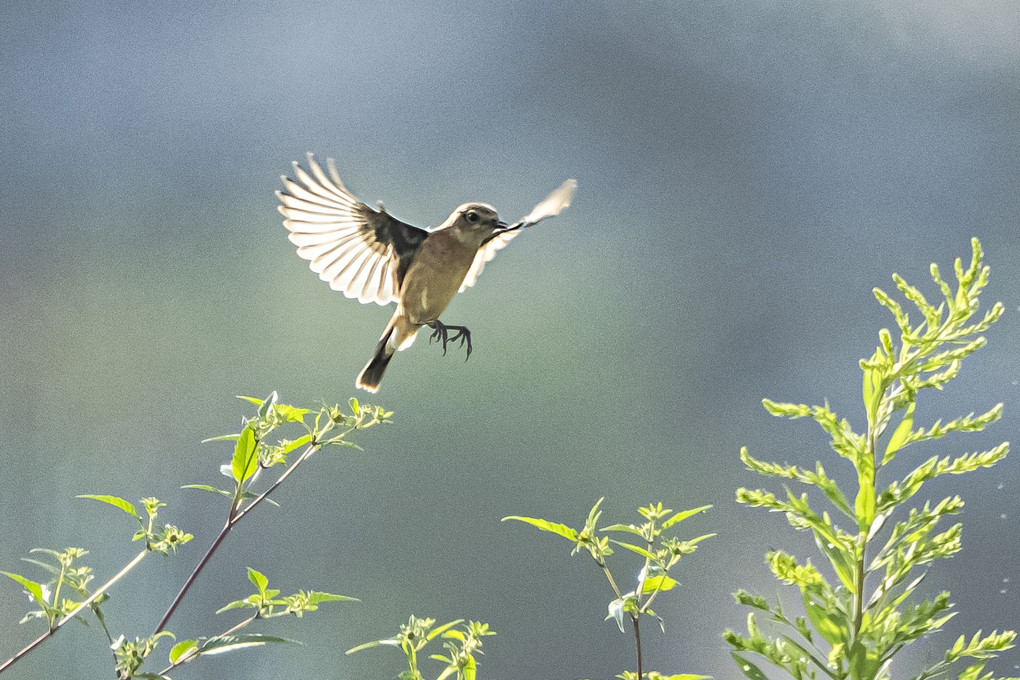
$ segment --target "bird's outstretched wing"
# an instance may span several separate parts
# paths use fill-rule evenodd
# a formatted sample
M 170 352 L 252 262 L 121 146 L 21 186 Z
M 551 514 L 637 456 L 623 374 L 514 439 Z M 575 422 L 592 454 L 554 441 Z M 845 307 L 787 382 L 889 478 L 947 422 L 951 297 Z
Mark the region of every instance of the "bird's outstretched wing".
M 529 227 L 546 218 L 556 216 L 570 205 L 572 198 L 577 186 L 576 180 L 569 179 L 537 205 L 532 210 L 528 215 L 506 229 L 498 232 L 479 249 L 458 292 L 462 292 L 467 288 L 474 285 L 486 264 L 494 258 L 497 252 L 507 246 L 511 240 L 521 233 L 522 228 Z
M 310 268 L 334 290 L 343 292 L 346 297 L 384 305 L 398 299 L 398 292 L 409 263 L 428 232 L 397 220 L 383 210 L 378 211 L 361 202 L 345 188 L 337 172 L 333 159 L 327 159 L 328 177 L 310 152 L 307 157 L 308 171 L 294 161 L 294 178 L 282 177 L 285 190 L 276 192 L 280 202 L 278 209 L 285 218 L 283 224 L 290 231 L 289 240 L 296 245 L 298 255 L 310 262 Z

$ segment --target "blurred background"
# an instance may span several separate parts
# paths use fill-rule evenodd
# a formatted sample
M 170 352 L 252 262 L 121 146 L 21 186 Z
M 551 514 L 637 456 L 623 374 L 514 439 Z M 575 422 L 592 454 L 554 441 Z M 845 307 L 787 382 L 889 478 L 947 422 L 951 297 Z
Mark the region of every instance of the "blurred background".
M 34 547 L 84 546 L 101 583 L 135 555 L 130 518 L 75 494 L 100 493 L 165 500 L 162 518 L 196 534 L 176 558 L 150 557 L 115 591 L 105 610 L 114 632 L 146 636 L 222 524 L 226 503 L 180 484 L 216 482 L 231 445 L 199 440 L 236 430 L 250 408 L 233 396 L 279 394 L 289 404 L 345 403 L 391 312 L 332 293 L 294 253 L 275 207 L 279 176 L 308 151 L 334 157 L 351 191 L 414 225 L 437 225 L 461 201 L 484 200 L 515 220 L 569 176 L 580 184 L 573 207 L 513 242 L 443 317 L 474 332 L 471 360 L 422 341 L 396 358 L 374 402 L 394 410 L 394 424 L 358 437 L 365 451 L 343 450 L 315 457 L 278 491 L 281 508 L 260 508 L 230 536 L 169 626 L 180 638 L 216 634 L 237 620 L 214 609 L 249 592 L 245 566 L 261 569 L 285 593 L 311 588 L 360 597 L 305 618 L 252 629 L 302 639 L 305 645 L 239 652 L 182 668 L 180 678 L 394 678 L 402 658 L 388 648 L 344 656 L 357 643 L 392 635 L 408 615 L 486 620 L 499 635 L 486 641 L 482 678 L 610 678 L 633 665 L 632 637 L 603 620 L 611 595 L 599 572 L 563 540 L 499 518 L 520 513 L 578 525 L 601 495 L 607 522 L 638 520 L 635 507 L 660 500 L 671 508 L 716 507 L 680 526 L 685 536 L 719 533 L 679 566 L 681 587 L 658 601 L 667 631 L 646 633 L 646 668 L 737 677 L 720 633 L 746 621 L 729 594 L 741 586 L 795 601 L 763 565 L 764 551 L 780 547 L 817 562 L 811 542 L 777 517 L 735 505 L 735 488 L 763 484 L 737 460 L 742 444 L 759 458 L 802 464 L 821 458 L 834 476 L 851 472 L 812 422 L 781 422 L 763 412 L 760 398 L 829 404 L 858 427 L 863 425 L 858 358 L 872 354 L 879 329 L 893 320 L 870 294 L 896 270 L 934 296 L 927 265 L 970 256 L 969 238 L 980 237 L 993 272 L 983 303 L 1003 300 L 1007 313 L 946 393 L 924 395 L 917 420 L 949 419 L 1005 401 L 1005 418 L 982 435 L 958 436 L 901 453 L 897 475 L 929 456 L 983 450 L 1016 436 L 1020 403 L 1018 214 L 1020 210 L 1020 15 L 1015 2 L 566 2 L 246 2 L 165 3 L 7 0 L 0 32 L 0 207 L 0 457 L 0 569 L 45 577 L 18 559 Z M 931 569 L 927 592 L 951 588 L 959 612 L 946 633 L 914 646 L 913 660 L 938 659 L 958 634 L 1020 625 L 1018 460 L 1016 452 L 993 470 L 929 483 L 923 497 L 964 496 L 964 553 Z M 95 625 L 70 627 L 8 672 L 9 678 L 111 677 L 110 656 Z M 18 627 L 26 602 L 14 582 L 0 585 L 0 657 L 7 658 L 40 633 L 38 622 Z M 1011 676 L 1020 663 L 1015 652 L 989 666 Z M 912 674 L 906 657 L 893 675 Z

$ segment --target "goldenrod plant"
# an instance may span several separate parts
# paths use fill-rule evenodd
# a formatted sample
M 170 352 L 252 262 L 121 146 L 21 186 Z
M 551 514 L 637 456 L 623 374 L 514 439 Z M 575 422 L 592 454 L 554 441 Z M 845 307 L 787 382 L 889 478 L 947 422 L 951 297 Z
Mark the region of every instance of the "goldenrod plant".
M 1002 404 L 996 404 L 983 413 L 925 425 L 914 421 L 918 397 L 944 388 L 958 374 L 963 360 L 986 344 L 983 333 L 1004 313 L 1000 302 L 979 316 L 979 296 L 988 281 L 989 268 L 983 264 L 981 244 L 974 238 L 970 265 L 955 260 L 956 290 L 945 281 L 934 263 L 929 271 L 942 299 L 935 305 L 899 275 L 892 275 L 898 290 L 920 313 L 915 323 L 897 300 L 879 288 L 874 289 L 875 298 L 893 314 L 898 331 L 880 330 L 877 350 L 861 362 L 866 430 L 857 432 L 828 406 L 762 401 L 767 411 L 776 417 L 811 418 L 829 435 L 834 453 L 850 462 L 857 475 L 849 481 L 828 473 L 820 460 L 812 469 L 757 460 L 743 448 L 740 458 L 750 471 L 819 489 L 833 513 L 815 510 L 820 499 L 787 488 L 782 495 L 761 489 L 738 489 L 737 502 L 783 514 L 795 530 L 809 531 L 831 572 L 779 549 L 766 553 L 768 566 L 779 581 L 799 588 L 806 616 L 792 615 L 775 602 L 742 590 L 734 594 L 738 602 L 750 607 L 746 635 L 727 630 L 724 637 L 742 674 L 752 680 L 764 680 L 768 677 L 757 663 L 760 658 L 793 678 L 845 680 L 933 679 L 952 675 L 960 680 L 993 680 L 994 674 L 985 670 L 987 660 L 1012 647 L 1017 633 L 1011 630 L 961 637 L 934 663 L 915 672 L 893 665 L 897 654 L 909 644 L 939 631 L 954 614 L 948 591 L 926 600 L 915 592 L 933 562 L 961 551 L 961 523 L 945 527 L 943 521 L 959 513 L 965 503 L 959 495 L 921 501 L 919 494 L 925 482 L 942 475 L 962 474 L 993 466 L 1008 454 L 1008 441 L 984 451 L 952 456 L 931 456 L 900 479 L 891 479 L 886 467 L 911 444 L 943 438 L 952 433 L 978 432 L 1001 417 Z

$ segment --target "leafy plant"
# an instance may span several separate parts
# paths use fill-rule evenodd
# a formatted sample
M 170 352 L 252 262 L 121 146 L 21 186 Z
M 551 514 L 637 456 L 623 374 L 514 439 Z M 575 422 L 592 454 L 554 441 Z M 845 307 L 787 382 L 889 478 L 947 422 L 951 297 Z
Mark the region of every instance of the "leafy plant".
M 21 623 L 41 618 L 47 622 L 47 630 L 0 666 L 0 673 L 10 667 L 75 618 L 82 621 L 85 608 L 93 612 L 113 650 L 116 678 L 165 678 L 172 669 L 199 656 L 290 640 L 261 634 L 241 634 L 236 632 L 256 620 L 288 615 L 300 617 L 327 602 L 353 600 L 349 597 L 312 591 L 281 598 L 278 590 L 268 588 L 268 578 L 251 568 L 247 575 L 258 591 L 246 599 L 233 602 L 218 610 L 251 609 L 249 616 L 220 634 L 209 638 L 181 640 L 171 649 L 168 666 L 159 672 L 142 672 L 141 667 L 163 637 L 176 637 L 164 628 L 228 533 L 262 501 L 276 505 L 269 497 L 301 463 L 326 446 L 357 446 L 347 438 L 355 431 L 389 422 L 390 412 L 350 400 L 350 414 L 338 406 L 324 407 L 317 412 L 280 403 L 275 392 L 267 399 L 240 397 L 256 406 L 256 416 L 244 420 L 241 432 L 209 440 L 235 442 L 230 462 L 221 467 L 221 473 L 230 480 L 226 489 L 202 483 L 183 487 L 217 493 L 230 501 L 225 524 L 163 616 L 152 635 L 145 637 L 112 636 L 102 607 L 107 591 L 151 553 L 171 554 L 194 537 L 172 525 L 157 523 L 158 512 L 165 504 L 154 498 L 143 499 L 144 515 L 130 502 L 117 496 L 92 494 L 80 496 L 118 508 L 139 523 L 132 540 L 145 542 L 144 548 L 115 576 L 92 592 L 93 570 L 80 562 L 88 552 L 80 548 L 69 548 L 61 552 L 43 548 L 30 551 L 43 559 L 24 558 L 30 563 L 50 574 L 50 580 L 41 583 L 14 572 L 1 572 L 23 587 L 36 609 L 30 610 Z M 278 466 L 287 467 L 277 479 L 260 492 L 256 484 L 261 472 Z M 284 426 L 301 427 L 305 432 L 295 440 L 281 438 L 275 433 Z M 288 457 L 300 448 L 300 453 L 288 464 Z
M 989 268 L 983 265 L 980 243 L 974 238 L 972 259 L 966 270 L 957 258 L 955 292 L 932 263 L 930 273 L 943 298 L 936 307 L 899 275 L 892 275 L 897 288 L 918 310 L 922 319 L 914 325 L 898 301 L 876 287 L 875 298 L 893 313 L 898 329 L 898 344 L 888 329 L 879 331 L 880 344 L 872 356 L 861 361 L 866 432 L 858 433 L 828 407 L 762 401 L 772 416 L 814 419 L 831 438 L 832 449 L 854 466 L 857 485 L 850 494 L 817 463 L 813 470 L 756 460 L 743 448 L 740 457 L 749 470 L 819 488 L 837 515 L 814 510 L 806 493 L 798 495 L 788 488 L 781 497 L 764 490 L 738 489 L 737 502 L 785 514 L 792 528 L 810 532 L 836 578 L 828 577 L 809 560 L 801 561 L 781 550 L 770 551 L 765 558 L 777 580 L 799 587 L 806 616 L 790 616 L 777 604 L 742 590 L 734 594 L 738 602 L 754 609 L 748 616 L 746 636 L 728 630 L 724 636 L 742 673 L 752 680 L 762 680 L 768 676 L 746 656 L 752 652 L 796 679 L 828 677 L 834 680 L 888 680 L 895 655 L 912 642 L 940 630 L 953 615 L 948 591 L 927 600 L 914 595 L 933 560 L 950 557 L 961 550 L 961 524 L 941 528 L 940 523 L 964 507 L 959 495 L 908 507 L 926 482 L 940 475 L 966 473 L 994 465 L 1008 453 L 1008 441 L 983 452 L 927 459 L 900 480 L 885 480 L 884 469 L 906 446 L 960 432 L 977 432 L 1001 417 L 1001 403 L 984 412 L 926 426 L 915 423 L 916 398 L 927 390 L 940 390 L 959 373 L 962 360 L 986 344 L 982 334 L 1003 314 L 1000 302 L 978 319 L 979 295 L 988 280 Z M 959 639 L 940 661 L 910 677 L 921 680 L 945 676 L 969 658 L 969 664 L 958 673 L 959 680 L 991 680 L 995 674 L 983 671 L 988 659 L 1013 646 L 1015 631 L 996 632 Z M 755 613 L 764 616 L 778 633 L 770 634 L 759 628 Z
M 621 632 L 625 632 L 625 621 L 629 620 L 634 630 L 637 668 L 636 672 L 626 671 L 616 677 L 625 680 L 698 680 L 709 676 L 689 674 L 668 676 L 654 671 L 644 673 L 643 666 L 640 624 L 643 616 L 655 617 L 664 633 L 664 622 L 650 607 L 659 593 L 671 590 L 679 584 L 668 574 L 684 555 L 694 553 L 698 543 L 716 534 L 705 534 L 689 540 L 664 536 L 664 532 L 680 522 L 711 507 L 704 506 L 676 513 L 659 503 L 638 509 L 639 513 L 645 521 L 640 524 L 614 524 L 598 529 L 597 524 L 602 512 L 598 509 L 604 499 L 600 499 L 592 508 L 582 529 L 576 530 L 566 525 L 532 517 L 510 516 L 502 519 L 520 521 L 560 536 L 574 543 L 571 556 L 585 550 L 603 572 L 615 596 L 608 606 L 607 620 L 615 620 Z M 637 587 L 625 593 L 621 590 L 606 561 L 614 553 L 611 544 L 621 547 L 644 558 L 644 562 L 637 574 Z M 599 535 L 601 533 L 630 534 L 638 538 L 638 545 Z
M 435 680 L 445 680 L 453 676 L 456 680 L 475 680 L 477 672 L 476 656 L 481 654 L 482 638 L 496 634 L 489 630 L 488 624 L 471 621 L 457 628 L 464 621 L 460 619 L 435 627 L 435 618 L 419 618 L 412 615 L 407 624 L 402 624 L 396 636 L 366 643 L 347 650 L 348 655 L 362 650 L 380 646 L 400 647 L 407 660 L 408 669 L 399 674 L 400 680 L 424 680 L 424 676 L 419 669 L 418 656 L 425 646 L 437 638 L 442 638 L 444 654 L 431 654 L 429 659 L 445 664 Z

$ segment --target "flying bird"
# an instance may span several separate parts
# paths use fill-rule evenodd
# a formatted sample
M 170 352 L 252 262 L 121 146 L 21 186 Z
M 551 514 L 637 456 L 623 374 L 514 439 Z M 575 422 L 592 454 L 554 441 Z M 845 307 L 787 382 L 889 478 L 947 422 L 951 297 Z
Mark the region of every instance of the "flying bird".
M 327 159 L 328 176 L 309 152 L 306 171 L 296 160 L 293 164 L 295 180 L 283 175 L 284 190 L 276 192 L 290 241 L 297 246 L 297 252 L 329 287 L 361 302 L 385 305 L 396 301 L 397 306 L 371 358 L 357 378 L 356 386 L 369 392 L 377 392 L 383 373 L 396 351 L 408 348 L 423 325 L 433 329 L 432 339 L 441 339 L 445 354 L 447 342 L 467 343 L 467 355 L 471 352 L 470 333 L 466 327 L 442 324 L 438 319 L 457 293 L 475 284 L 485 264 L 524 229 L 569 207 L 577 182 L 568 179 L 522 219 L 511 225 L 500 220 L 495 209 L 487 203 L 463 203 L 437 228 L 428 230 L 409 225 L 391 216 L 380 203 L 378 211 L 361 202 L 343 185 L 332 158 Z

